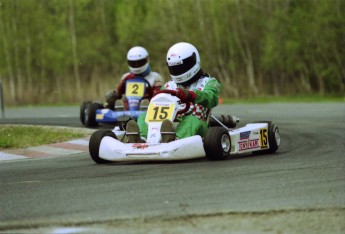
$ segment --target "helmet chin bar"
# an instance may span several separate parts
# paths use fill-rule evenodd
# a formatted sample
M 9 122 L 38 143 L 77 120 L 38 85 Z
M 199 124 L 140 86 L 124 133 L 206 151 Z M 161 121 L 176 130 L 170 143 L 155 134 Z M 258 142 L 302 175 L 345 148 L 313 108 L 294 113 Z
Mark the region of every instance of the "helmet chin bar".
M 206 75 L 201 68 L 192 78 L 185 82 L 179 83 L 181 85 L 185 87 L 186 87 L 197 81 L 199 79 L 205 76 Z
M 187 72 L 181 75 L 177 76 L 175 76 L 171 75 L 171 77 L 175 83 L 180 84 L 182 84 L 188 82 L 188 81 L 193 79 L 198 73 L 201 69 L 198 63 L 194 67 Z
M 129 66 L 130 71 L 135 74 L 137 75 L 141 74 L 145 72 L 149 66 L 148 62 L 147 64 L 144 65 L 144 66 L 136 68 L 132 67 Z

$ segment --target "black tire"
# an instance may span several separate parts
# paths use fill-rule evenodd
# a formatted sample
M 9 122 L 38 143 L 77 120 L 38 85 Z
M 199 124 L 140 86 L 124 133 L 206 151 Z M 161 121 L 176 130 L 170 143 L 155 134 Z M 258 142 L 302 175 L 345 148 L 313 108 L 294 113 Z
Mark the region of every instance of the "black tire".
M 80 120 L 83 125 L 85 125 L 85 109 L 87 105 L 88 104 L 92 102 L 88 101 L 85 101 L 87 102 L 83 102 L 80 107 Z
M 91 102 L 86 105 L 84 113 L 84 125 L 87 127 L 93 127 L 98 125 L 98 123 L 96 121 L 96 112 L 98 109 L 102 109 L 104 107 L 100 104 L 95 102 Z
M 107 136 L 109 136 L 115 139 L 117 139 L 115 133 L 110 130 L 98 130 L 92 134 L 89 143 L 89 151 L 90 155 L 94 162 L 98 163 L 99 164 L 109 163 L 110 161 L 102 159 L 99 156 L 99 150 L 100 144 L 103 138 Z
M 279 130 L 278 126 L 272 123 L 272 121 L 259 121 L 254 123 L 267 123 L 268 125 L 268 135 L 269 149 L 257 151 L 253 152 L 253 154 L 270 154 L 274 153 L 278 150 L 280 143 L 280 139 Z
M 268 128 L 269 130 L 268 137 L 270 148 L 267 150 L 265 150 L 266 152 L 272 154 L 270 153 L 274 153 L 278 150 L 280 143 L 280 139 L 279 130 L 278 126 L 272 123 L 270 123 Z
M 231 139 L 227 129 L 226 129 L 222 127 L 210 127 L 207 131 L 205 135 L 204 142 L 204 148 L 206 153 L 206 157 L 210 160 L 225 160 L 229 158 L 231 149 Z

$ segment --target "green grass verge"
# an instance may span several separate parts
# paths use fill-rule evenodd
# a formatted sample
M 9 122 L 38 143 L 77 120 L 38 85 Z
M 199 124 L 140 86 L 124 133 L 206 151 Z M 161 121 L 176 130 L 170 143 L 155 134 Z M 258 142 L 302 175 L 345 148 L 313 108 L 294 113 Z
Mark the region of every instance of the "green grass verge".
M 41 145 L 53 143 L 62 142 L 78 138 L 85 137 L 88 135 L 85 133 L 81 133 L 66 129 L 60 128 L 54 128 L 30 126 L 0 126 L 0 150 L 5 149 L 19 148 L 23 148 Z
M 224 104 L 248 103 L 262 103 L 295 102 L 310 102 L 308 103 L 315 102 L 345 102 L 345 96 L 333 95 L 317 95 L 309 94 L 311 95 L 306 95 L 284 96 L 259 96 L 248 98 L 228 98 L 221 95 Z M 26 104 L 15 104 L 17 105 L 9 104 L 4 105 L 11 108 L 20 107 L 62 107 L 71 106 L 69 107 L 80 106 L 81 103 L 71 103 L 57 103 L 49 104 L 45 103 L 31 104 L 30 105 Z

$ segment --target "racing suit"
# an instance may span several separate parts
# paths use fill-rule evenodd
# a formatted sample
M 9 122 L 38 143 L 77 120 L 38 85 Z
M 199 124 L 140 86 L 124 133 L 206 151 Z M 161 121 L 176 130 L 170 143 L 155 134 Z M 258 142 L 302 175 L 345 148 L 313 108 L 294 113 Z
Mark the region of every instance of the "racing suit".
M 126 73 L 121 77 L 120 81 L 116 90 L 112 90 L 107 93 L 106 96 L 106 103 L 107 101 L 109 107 L 113 107 L 116 100 L 117 99 L 121 99 L 126 90 L 126 81 L 133 78 L 138 77 L 142 77 L 146 79 L 150 85 L 150 87 L 146 87 L 145 94 L 143 98 L 141 99 L 151 99 L 153 95 L 156 91 L 160 90 L 163 84 L 163 80 L 160 74 L 156 72 L 151 71 L 149 66 L 147 70 L 147 71 L 141 74 Z M 127 107 L 126 98 L 125 101 L 124 99 L 126 108 Z
M 187 115 L 182 114 L 177 116 L 177 120 L 179 124 L 176 129 L 176 136 L 180 139 L 196 135 L 204 136 L 208 127 L 208 123 L 206 122 L 212 108 L 217 106 L 218 102 L 221 85 L 215 78 L 210 77 L 206 75 L 202 77 L 187 87 L 183 87 L 183 86 L 172 81 L 167 82 L 161 89 L 164 90 L 175 90 L 181 87 L 194 91 L 196 95 L 195 103 L 191 105 L 192 113 Z M 142 113 L 139 117 L 137 121 L 140 131 L 140 136 L 147 139 L 148 127 L 145 121 L 146 113 Z

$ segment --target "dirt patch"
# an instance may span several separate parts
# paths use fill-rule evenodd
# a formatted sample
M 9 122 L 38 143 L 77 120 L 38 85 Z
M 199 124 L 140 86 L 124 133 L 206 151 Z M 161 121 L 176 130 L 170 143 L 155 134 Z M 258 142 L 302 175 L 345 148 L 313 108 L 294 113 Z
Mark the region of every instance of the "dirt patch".
M 111 225 L 108 226 L 109 230 L 115 230 L 120 232 L 133 233 L 177 233 L 254 233 L 316 233 L 324 234 L 325 233 L 345 233 L 345 209 L 337 209 L 335 210 L 314 210 L 292 211 L 263 212 L 253 213 L 233 213 L 198 216 L 191 216 L 165 220 L 145 220 L 133 223 L 133 222 Z
M 315 210 L 295 210 L 268 212 L 241 212 L 188 216 L 173 218 L 152 218 L 117 220 L 105 222 L 101 224 L 86 225 L 82 224 L 65 227 L 49 227 L 34 229 L 19 230 L 20 233 L 129 233 L 133 234 L 142 233 L 162 233 L 167 234 L 202 233 L 254 233 L 252 234 L 269 233 L 281 234 L 284 233 L 302 233 L 325 234 L 323 233 L 341 234 L 345 234 L 345 208 L 337 209 Z M 10 230 L 8 233 L 16 232 L 16 230 Z

